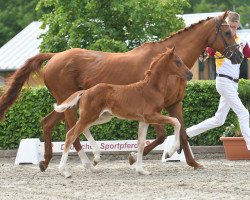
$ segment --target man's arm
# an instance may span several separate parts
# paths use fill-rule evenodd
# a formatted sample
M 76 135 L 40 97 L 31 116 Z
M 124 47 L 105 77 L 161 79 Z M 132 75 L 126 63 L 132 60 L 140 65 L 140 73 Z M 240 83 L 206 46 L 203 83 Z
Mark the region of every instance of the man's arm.
M 215 51 L 210 47 L 208 47 L 207 46 L 206 51 L 209 56 L 214 56 L 215 55 Z
M 249 58 L 250 58 L 250 49 L 248 43 L 246 43 L 245 48 L 244 46 L 243 53 L 244 57 Z

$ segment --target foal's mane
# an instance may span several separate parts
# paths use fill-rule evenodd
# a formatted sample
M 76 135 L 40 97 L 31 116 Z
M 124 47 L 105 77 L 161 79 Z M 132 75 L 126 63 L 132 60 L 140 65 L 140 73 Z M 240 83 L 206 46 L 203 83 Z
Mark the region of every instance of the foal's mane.
M 169 55 L 171 50 L 169 49 L 168 48 L 165 52 L 161 53 L 154 57 L 150 65 L 149 69 L 145 72 L 145 76 L 144 80 L 147 81 L 148 81 L 152 73 L 152 70 L 153 68 L 160 59 L 165 56 Z

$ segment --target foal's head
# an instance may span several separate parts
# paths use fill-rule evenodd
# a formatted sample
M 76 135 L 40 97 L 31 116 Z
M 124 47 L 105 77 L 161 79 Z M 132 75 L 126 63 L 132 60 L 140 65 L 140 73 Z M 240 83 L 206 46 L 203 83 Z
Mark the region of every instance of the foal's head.
M 181 58 L 174 53 L 175 49 L 175 47 L 174 47 L 171 49 L 167 48 L 166 52 L 165 52 L 158 57 L 155 61 L 155 66 L 150 66 L 154 68 L 156 69 L 154 70 L 159 70 L 159 71 L 168 75 L 175 75 L 179 77 L 187 80 L 191 80 L 193 76 L 193 75 L 191 72 L 181 59 Z

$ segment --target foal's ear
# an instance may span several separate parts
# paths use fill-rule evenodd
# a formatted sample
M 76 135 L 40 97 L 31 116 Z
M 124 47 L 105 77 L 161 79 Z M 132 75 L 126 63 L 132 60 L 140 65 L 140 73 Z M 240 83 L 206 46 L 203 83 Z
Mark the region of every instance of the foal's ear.
M 175 46 L 172 46 L 174 47 L 170 49 L 170 53 L 171 55 L 174 54 L 175 48 Z

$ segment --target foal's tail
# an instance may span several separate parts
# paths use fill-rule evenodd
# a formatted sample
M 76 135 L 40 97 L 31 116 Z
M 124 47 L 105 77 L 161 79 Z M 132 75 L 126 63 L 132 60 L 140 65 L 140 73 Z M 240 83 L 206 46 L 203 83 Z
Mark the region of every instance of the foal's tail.
M 14 103 L 17 98 L 19 93 L 20 93 L 22 87 L 27 79 L 29 78 L 30 74 L 39 70 L 40 70 L 41 66 L 43 62 L 52 58 L 56 53 L 43 53 L 32 57 L 27 60 L 20 69 L 17 70 L 12 76 L 7 79 L 7 84 L 0 98 L 0 119 L 4 117 L 5 113 L 10 106 Z
M 54 110 L 57 112 L 61 112 L 59 113 L 63 112 L 69 108 L 71 108 L 77 105 L 78 102 L 84 92 L 84 90 L 83 90 L 76 92 L 72 94 L 72 95 L 59 105 L 55 104 L 54 105 Z

